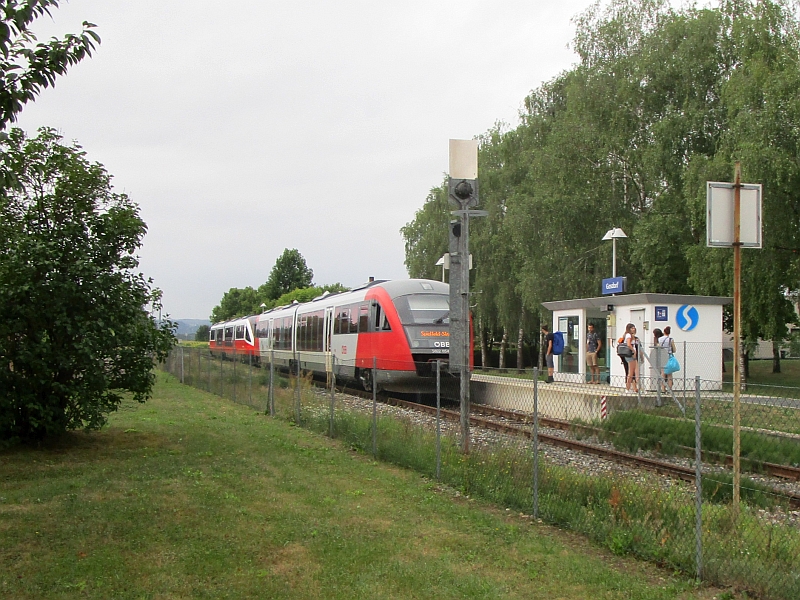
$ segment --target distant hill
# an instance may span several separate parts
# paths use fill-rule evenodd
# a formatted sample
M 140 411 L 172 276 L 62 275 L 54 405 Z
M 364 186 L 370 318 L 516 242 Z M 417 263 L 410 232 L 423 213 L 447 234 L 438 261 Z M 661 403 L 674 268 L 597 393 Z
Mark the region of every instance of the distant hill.
M 183 319 L 173 318 L 172 321 L 176 323 L 177 326 L 175 332 L 176 336 L 181 339 L 193 339 L 198 328 L 203 325 L 211 326 L 210 320 L 200 319 Z

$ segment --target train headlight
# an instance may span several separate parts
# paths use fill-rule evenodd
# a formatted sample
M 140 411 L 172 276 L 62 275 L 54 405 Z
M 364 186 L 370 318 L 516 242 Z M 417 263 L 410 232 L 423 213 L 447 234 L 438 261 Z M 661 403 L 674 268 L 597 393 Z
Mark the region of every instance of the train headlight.
M 417 348 L 419 348 L 420 344 L 419 341 L 413 341 L 412 343 L 412 347 Z

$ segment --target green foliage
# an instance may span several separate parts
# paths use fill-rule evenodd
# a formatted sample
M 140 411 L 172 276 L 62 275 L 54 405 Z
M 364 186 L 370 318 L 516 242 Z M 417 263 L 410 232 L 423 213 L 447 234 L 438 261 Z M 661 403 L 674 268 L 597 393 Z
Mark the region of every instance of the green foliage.
M 291 304 L 295 301 L 302 303 L 311 301 L 327 292 L 332 293 L 337 293 L 349 290 L 339 283 L 329 285 L 308 287 L 300 289 L 296 289 L 281 296 L 272 303 L 274 307 Z
M 65 74 L 67 69 L 91 54 L 100 40 L 91 23 L 84 22 L 82 33 L 66 35 L 62 41 L 54 38 L 45 43 L 38 43 L 30 28 L 37 18 L 51 15 L 51 9 L 58 8 L 59 0 L 8 0 L 3 3 L 0 19 L 0 71 L 4 75 L 0 79 L 0 130 L 4 130 L 10 123 L 14 122 L 26 103 L 35 99 L 42 89 L 54 86 L 57 76 Z M 13 177 L 14 171 L 7 173 Z
M 654 449 L 660 445 L 664 451 L 679 446 L 694 448 L 695 438 L 695 426 L 692 421 L 662 417 L 638 411 L 618 411 L 611 414 L 602 424 L 603 429 L 614 434 L 611 440 L 617 447 L 635 453 L 639 448 Z M 741 453 L 744 467 L 759 471 L 759 463 L 766 462 L 795 466 L 800 465 L 800 443 L 791 438 L 782 438 L 750 431 L 742 431 L 741 436 Z M 705 452 L 729 455 L 733 446 L 733 432 L 729 427 L 710 425 L 702 425 L 702 447 Z
M 151 287 L 153 282 L 134 272 L 139 262 L 135 254 L 147 229 L 136 206 L 126 195 L 112 192 L 111 178 L 101 164 L 89 162 L 79 145 L 64 146 L 55 130 L 43 128 L 37 137 L 28 139 L 20 129 L 12 129 L 6 143 L 1 169 L 15 174 L 16 186 L 4 189 L 0 204 L 0 372 L 0 440 L 40 438 L 80 427 L 95 429 L 103 425 L 107 413 L 116 409 L 127 392 L 140 403 L 149 397 L 154 380 L 153 362 L 164 358 L 174 342 L 171 321 L 156 323 L 147 310 L 160 311 L 160 291 Z
M 282 295 L 297 289 L 311 287 L 313 278 L 313 271 L 307 267 L 306 262 L 297 249 L 285 249 L 281 256 L 277 259 L 266 283 L 258 288 L 258 296 L 271 300 L 276 300 Z
M 198 328 L 195 334 L 195 341 L 202 342 L 208 342 L 210 329 L 209 325 L 202 325 L 198 327 Z
M 242 289 L 232 288 L 224 295 L 219 305 L 212 310 L 211 319 L 212 323 L 217 323 L 244 316 L 253 315 L 278 306 L 288 305 L 295 301 L 302 303 L 310 301 L 320 296 L 326 292 L 335 293 L 347 291 L 346 287 L 339 283 L 295 289 L 282 295 L 276 299 L 267 298 L 261 295 L 262 286 L 257 290 L 251 287 Z
M 261 311 L 259 305 L 264 301 L 260 299 L 258 292 L 253 287 L 247 287 L 242 289 L 236 288 L 232 288 L 224 294 L 219 304 L 213 308 L 210 317 L 211 323 L 217 323 L 239 317 L 255 314 Z
M 611 272 L 611 244 L 600 240 L 610 226 L 622 227 L 630 237 L 617 245 L 618 273 L 627 277 L 631 291 L 728 295 L 732 293 L 731 251 L 705 248 L 706 180 L 731 181 L 735 161 L 742 161 L 744 181 L 764 184 L 764 248 L 743 253 L 743 325 L 746 339 L 785 339 L 787 324 L 797 319 L 787 296 L 800 288 L 800 161 L 800 94 L 800 28 L 791 4 L 779 0 L 723 2 L 718 8 L 675 7 L 663 0 L 612 0 L 597 4 L 578 17 L 574 45 L 581 62 L 535 90 L 525 99 L 521 123 L 514 128 L 498 125 L 480 137 L 480 204 L 490 215 L 471 224 L 471 250 L 475 258 L 474 287 L 478 316 L 494 332 L 521 326 L 534 333 L 545 301 L 598 295 L 599 281 Z M 413 221 L 401 229 L 406 245 L 406 265 L 412 276 L 432 276 L 435 261 L 447 245 L 447 222 L 450 217 L 443 186 L 433 190 Z
M 448 251 L 448 224 L 450 219 L 447 195 L 447 186 L 446 182 L 441 185 L 431 189 L 422 208 L 418 210 L 413 221 L 405 225 L 401 230 L 405 245 L 405 264 L 410 277 L 417 278 L 438 279 L 436 263 L 442 255 Z

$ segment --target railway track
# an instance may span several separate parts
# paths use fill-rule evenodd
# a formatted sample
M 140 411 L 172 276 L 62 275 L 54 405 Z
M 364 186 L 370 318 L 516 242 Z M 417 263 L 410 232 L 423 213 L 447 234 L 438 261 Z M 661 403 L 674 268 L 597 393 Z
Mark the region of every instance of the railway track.
M 578 430 L 586 434 L 598 436 L 602 433 L 609 433 L 599 428 L 588 425 L 576 424 L 564 420 L 539 417 L 540 426 L 566 431 L 574 431 Z M 477 412 L 524 423 L 533 423 L 533 418 L 530 414 L 482 405 L 473 405 L 473 409 Z M 763 470 L 764 474 L 792 481 L 800 481 L 800 468 L 765 462 L 759 463 Z M 733 457 L 729 455 L 722 455 L 718 453 L 703 451 L 701 455 L 704 461 L 721 463 L 726 466 L 733 466 Z M 679 450 L 686 456 L 694 458 L 694 447 L 678 446 Z
M 539 431 L 539 441 L 555 446 L 591 455 L 693 483 L 695 479 L 695 469 L 672 463 L 628 453 Z M 481 405 L 472 405 L 469 424 L 501 433 L 531 438 L 533 418 L 530 414 Z M 597 435 L 600 429 L 590 426 L 573 424 L 567 421 L 540 416 L 538 424 L 542 427 L 573 432 L 577 427 L 588 434 Z M 433 415 L 437 412 L 436 407 L 391 397 L 380 395 L 380 401 L 392 405 Z M 765 472 L 770 475 L 789 480 L 800 481 L 800 469 L 788 466 L 763 463 Z M 443 408 L 439 410 L 442 418 L 454 421 L 460 421 L 460 412 Z M 800 508 L 800 494 L 781 492 L 787 497 L 791 508 Z M 371 394 L 349 389 L 347 393 L 371 399 Z M 723 457 L 713 454 L 718 463 L 720 458 L 728 464 L 732 463 L 732 456 Z M 693 456 L 694 448 L 685 448 Z M 497 421 L 498 417 L 507 421 Z

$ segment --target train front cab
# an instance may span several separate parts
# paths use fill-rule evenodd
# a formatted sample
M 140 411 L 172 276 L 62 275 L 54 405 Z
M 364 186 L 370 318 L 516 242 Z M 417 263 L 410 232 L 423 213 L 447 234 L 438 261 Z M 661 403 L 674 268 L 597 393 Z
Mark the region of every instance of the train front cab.
M 366 297 L 369 302 L 369 318 L 373 329 L 366 334 L 359 334 L 357 366 L 363 371 L 372 367 L 372 357 L 376 356 L 377 378 L 377 387 L 388 391 L 433 393 L 436 387 L 435 374 L 435 364 L 438 359 L 442 364 L 442 374 L 448 373 L 446 367 L 449 354 L 449 294 L 447 285 L 437 282 L 418 280 L 408 280 L 386 283 L 369 290 Z

